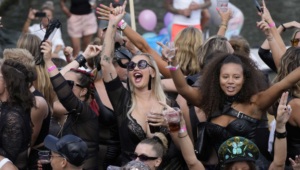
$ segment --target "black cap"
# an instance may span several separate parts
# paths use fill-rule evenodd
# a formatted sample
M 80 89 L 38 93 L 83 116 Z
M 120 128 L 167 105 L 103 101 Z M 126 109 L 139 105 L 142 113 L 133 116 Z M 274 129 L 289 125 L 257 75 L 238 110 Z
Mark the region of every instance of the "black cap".
M 112 0 L 112 4 L 114 8 L 117 6 L 122 6 L 124 2 L 124 0 Z
M 44 141 L 44 143 L 45 147 L 55 152 L 56 152 L 65 158 L 68 162 L 72 164 L 72 165 L 79 166 L 83 165 L 85 161 L 88 157 L 88 148 L 85 142 L 80 138 L 76 136 L 72 135 L 66 135 L 59 139 L 51 135 L 47 135 Z

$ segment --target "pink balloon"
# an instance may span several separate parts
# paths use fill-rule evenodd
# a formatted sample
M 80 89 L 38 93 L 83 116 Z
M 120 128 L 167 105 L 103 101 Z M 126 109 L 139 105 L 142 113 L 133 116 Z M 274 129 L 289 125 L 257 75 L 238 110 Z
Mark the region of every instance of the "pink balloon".
M 171 22 L 172 24 L 173 18 L 173 14 L 169 12 L 165 14 L 167 15 L 164 16 L 164 21 L 165 27 L 168 27 Z
M 157 22 L 157 17 L 155 13 L 153 11 L 149 10 L 143 10 L 139 15 L 138 19 L 140 24 L 145 30 L 149 31 L 153 31 L 155 29 Z

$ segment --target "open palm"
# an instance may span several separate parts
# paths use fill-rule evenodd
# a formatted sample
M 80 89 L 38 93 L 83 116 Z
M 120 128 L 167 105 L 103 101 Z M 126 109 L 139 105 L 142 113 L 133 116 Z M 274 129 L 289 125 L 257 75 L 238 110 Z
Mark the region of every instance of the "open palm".
M 111 2 L 109 7 L 102 4 L 99 6 L 102 8 L 97 8 L 98 11 L 96 13 L 100 14 L 102 16 L 97 19 L 108 20 L 116 24 L 118 24 L 122 19 L 126 12 L 125 11 L 126 6 L 127 4 L 127 0 L 126 0 L 123 5 L 116 8 L 113 8 L 112 4 Z

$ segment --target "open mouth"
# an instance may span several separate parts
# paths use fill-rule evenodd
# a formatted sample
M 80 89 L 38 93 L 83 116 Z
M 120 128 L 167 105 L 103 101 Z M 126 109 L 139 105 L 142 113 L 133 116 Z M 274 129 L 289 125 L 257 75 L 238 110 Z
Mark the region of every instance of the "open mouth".
M 135 73 L 134 74 L 134 79 L 136 83 L 142 82 L 141 81 L 143 77 L 143 75 L 141 73 L 137 72 Z
M 232 92 L 235 90 L 235 87 L 227 87 L 227 91 Z

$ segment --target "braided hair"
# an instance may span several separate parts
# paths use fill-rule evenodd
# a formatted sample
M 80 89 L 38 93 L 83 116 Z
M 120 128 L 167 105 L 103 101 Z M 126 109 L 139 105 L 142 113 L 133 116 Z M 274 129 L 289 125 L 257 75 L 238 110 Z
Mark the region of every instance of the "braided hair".
M 85 102 L 89 102 L 87 101 L 91 98 L 90 104 L 89 104 L 92 110 L 99 116 L 99 108 L 95 100 L 95 96 L 94 93 L 95 89 L 94 82 L 94 75 L 83 70 L 77 69 L 73 69 L 73 67 L 70 71 L 75 73 L 79 73 L 80 75 L 80 77 L 78 78 L 80 85 L 84 87 L 85 88 L 87 88 L 87 92 L 84 97 L 85 97 Z

